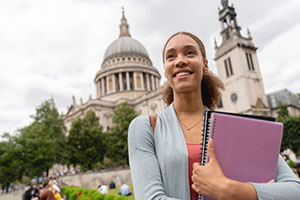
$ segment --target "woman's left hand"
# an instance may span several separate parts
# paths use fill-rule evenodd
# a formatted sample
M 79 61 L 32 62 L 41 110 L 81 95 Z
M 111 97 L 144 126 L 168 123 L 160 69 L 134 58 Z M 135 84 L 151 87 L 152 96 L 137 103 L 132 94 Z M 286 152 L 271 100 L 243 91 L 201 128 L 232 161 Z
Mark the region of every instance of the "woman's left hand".
M 214 140 L 210 139 L 208 145 L 208 150 L 209 162 L 204 166 L 202 166 L 198 163 L 194 163 L 193 166 L 192 182 L 193 181 L 192 187 L 196 192 L 200 194 L 200 193 L 208 197 L 217 199 L 221 199 L 221 198 L 226 191 L 226 185 L 228 181 L 230 181 L 224 174 L 216 158 L 214 146 L 213 141 Z

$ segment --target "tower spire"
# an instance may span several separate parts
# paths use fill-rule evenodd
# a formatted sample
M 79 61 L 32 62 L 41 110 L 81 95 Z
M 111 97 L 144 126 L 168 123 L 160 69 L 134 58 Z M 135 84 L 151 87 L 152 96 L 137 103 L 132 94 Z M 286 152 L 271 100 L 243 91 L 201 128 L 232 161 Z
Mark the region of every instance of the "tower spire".
M 127 19 L 125 17 L 124 11 L 124 7 L 122 7 L 122 14 L 121 23 L 119 27 L 120 27 L 120 33 L 119 37 L 129 36 L 129 37 L 131 36 L 129 32 L 129 25 L 127 23 Z
M 219 9 L 219 20 L 221 24 L 221 29 L 222 27 L 221 33 L 223 41 L 224 43 L 227 39 L 228 40 L 233 37 L 241 37 L 240 31 L 241 29 L 238 25 L 236 17 L 237 15 L 233 6 L 234 5 L 230 6 L 228 4 L 228 0 L 222 0 L 221 2 L 223 7 L 220 11 Z
M 228 7 L 228 0 L 221 0 L 221 3 L 223 7 L 224 8 Z
M 249 40 L 250 39 L 252 39 L 252 38 L 249 28 L 247 26 L 247 32 Z

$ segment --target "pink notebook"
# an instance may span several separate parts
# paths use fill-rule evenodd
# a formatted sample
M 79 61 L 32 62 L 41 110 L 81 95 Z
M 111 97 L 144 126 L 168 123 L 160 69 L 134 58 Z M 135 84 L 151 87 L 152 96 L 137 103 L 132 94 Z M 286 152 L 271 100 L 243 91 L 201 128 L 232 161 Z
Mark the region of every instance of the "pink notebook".
M 248 182 L 265 183 L 275 178 L 276 174 L 279 153 L 280 149 L 283 127 L 282 123 L 268 121 L 248 118 L 215 113 L 211 113 L 209 128 L 208 127 L 207 136 L 203 135 L 203 137 L 213 138 L 215 147 L 216 157 L 225 175 L 229 178 L 243 182 Z M 204 163 L 209 160 L 207 154 L 205 159 L 204 157 Z M 208 200 L 209 198 L 203 198 Z

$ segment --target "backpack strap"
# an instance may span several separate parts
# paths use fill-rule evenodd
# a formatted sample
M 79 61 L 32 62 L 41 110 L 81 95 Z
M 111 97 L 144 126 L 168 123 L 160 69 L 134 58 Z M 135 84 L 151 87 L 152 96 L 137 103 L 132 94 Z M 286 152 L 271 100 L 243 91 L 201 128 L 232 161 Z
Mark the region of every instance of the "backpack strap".
M 149 115 L 150 122 L 151 128 L 152 126 L 153 134 L 154 134 L 156 123 L 157 119 L 157 115 L 156 114 L 154 115 Z

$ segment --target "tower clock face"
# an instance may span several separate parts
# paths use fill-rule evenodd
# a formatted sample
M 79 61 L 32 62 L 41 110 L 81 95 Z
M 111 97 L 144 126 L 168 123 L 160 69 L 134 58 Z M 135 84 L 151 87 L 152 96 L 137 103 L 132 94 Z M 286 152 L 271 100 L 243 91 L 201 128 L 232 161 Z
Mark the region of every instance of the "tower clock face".
M 232 93 L 231 96 L 231 101 L 234 103 L 237 101 L 238 97 L 236 93 Z

